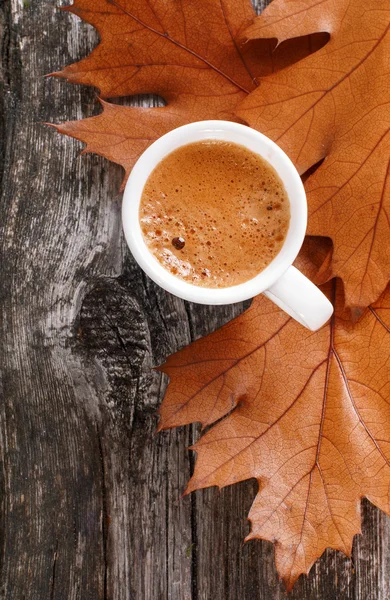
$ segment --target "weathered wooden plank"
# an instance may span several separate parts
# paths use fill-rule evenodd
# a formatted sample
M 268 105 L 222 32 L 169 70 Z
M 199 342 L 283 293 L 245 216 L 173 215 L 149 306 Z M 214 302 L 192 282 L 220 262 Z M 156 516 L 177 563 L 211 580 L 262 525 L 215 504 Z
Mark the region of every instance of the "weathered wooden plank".
M 161 362 L 167 347 L 185 343 L 187 327 L 183 327 L 186 317 L 178 303 L 176 299 L 158 290 L 142 290 L 138 282 L 149 284 L 133 263 L 126 268 L 126 274 L 117 281 L 110 280 L 98 283 L 85 298 L 80 314 L 79 329 L 85 368 L 92 383 L 96 377 L 96 362 L 101 366 L 108 389 L 100 405 L 101 421 L 99 428 L 104 476 L 104 491 L 106 520 L 107 589 L 109 598 L 191 598 L 191 562 L 186 553 L 191 544 L 191 499 L 181 500 L 181 492 L 189 475 L 189 458 L 183 450 L 189 443 L 188 428 L 155 437 L 156 410 L 161 397 L 160 389 L 161 379 L 157 373 L 151 373 L 151 363 Z M 132 400 L 129 404 L 129 392 L 132 388 Z
M 160 290 L 141 273 L 122 242 L 117 191 L 121 177 L 120 169 L 94 156 L 78 157 L 79 143 L 57 136 L 38 122 L 82 118 L 97 111 L 94 92 L 41 76 L 86 55 L 97 42 L 95 31 L 70 15 L 53 10 L 53 2 L 12 0 L 0 4 L 2 101 L 0 161 L 3 187 L 0 206 L 1 246 L 1 303 L 0 504 L 0 597 L 6 599 L 51 599 L 221 600 L 282 598 L 285 594 L 274 569 L 272 544 L 256 541 L 242 544 L 249 527 L 246 516 L 257 487 L 253 480 L 216 492 L 213 488 L 181 498 L 195 458 L 185 450 L 199 435 L 197 425 L 154 436 L 157 409 L 163 394 L 165 381 L 150 368 L 172 352 L 241 312 L 243 306 L 207 307 L 186 304 Z M 301 577 L 290 598 L 299 599 L 388 600 L 389 594 L 390 520 L 365 502 L 363 536 L 356 539 L 352 561 L 328 550 L 306 579 Z
M 115 275 L 119 264 L 116 220 L 107 200 L 109 187 L 113 191 L 118 174 L 113 173 L 112 183 L 104 176 L 97 178 L 80 161 L 76 165 L 75 144 L 63 143 L 37 122 L 52 115 L 58 107 L 81 106 L 82 97 L 79 90 L 54 89 L 52 82 L 41 77 L 54 67 L 61 54 L 71 60 L 71 28 L 60 28 L 63 16 L 55 15 L 48 2 L 35 6 L 13 1 L 2 6 L 5 29 L 3 67 L 5 90 L 5 142 L 1 221 L 4 228 L 2 239 L 2 366 L 1 443 L 3 479 L 2 506 L 3 525 L 1 587 L 3 598 L 79 598 L 82 589 L 85 597 L 101 597 L 104 574 L 102 534 L 102 500 L 98 438 L 92 415 L 97 412 L 97 402 L 81 380 L 77 396 L 72 371 L 79 366 L 68 346 L 75 317 L 86 282 L 78 272 L 83 268 L 92 276 L 103 268 L 107 274 Z M 78 33 L 78 51 L 86 53 L 96 39 L 84 29 Z M 98 244 L 108 249 L 101 267 L 99 263 Z M 66 175 L 65 163 L 75 163 L 75 176 Z M 84 226 L 95 209 L 96 217 L 90 227 Z M 92 102 L 92 95 L 88 92 L 82 100 Z M 56 48 L 57 39 L 65 49 Z
M 6 136 L 1 221 L 4 227 L 2 242 L 2 392 L 1 419 L 3 482 L 2 531 L 4 548 L 1 579 L 3 598 L 191 598 L 191 561 L 185 553 L 191 544 L 191 500 L 178 500 L 189 473 L 189 457 L 183 450 L 188 443 L 188 429 L 153 437 L 157 419 L 155 411 L 160 399 L 160 376 L 151 374 L 150 365 L 190 339 L 183 303 L 151 288 L 136 266 L 130 264 L 123 287 L 115 278 L 123 271 L 123 254 L 117 193 L 122 174 L 119 169 L 94 156 L 78 158 L 79 144 L 56 135 L 37 122 L 86 117 L 96 108 L 95 93 L 41 76 L 86 54 L 98 41 L 94 31 L 68 14 L 53 11 L 52 2 L 26 3 L 15 1 L 2 7 L 3 33 L 3 64 Z

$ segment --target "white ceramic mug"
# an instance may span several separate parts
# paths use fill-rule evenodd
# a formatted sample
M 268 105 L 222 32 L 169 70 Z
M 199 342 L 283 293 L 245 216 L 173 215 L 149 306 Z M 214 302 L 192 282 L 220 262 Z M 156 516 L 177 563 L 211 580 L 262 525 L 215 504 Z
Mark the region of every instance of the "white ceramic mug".
M 244 125 L 226 121 L 212 120 L 196 122 L 175 129 L 162 136 L 146 149 L 134 166 L 127 183 L 124 193 L 122 215 L 125 238 L 135 259 L 148 276 L 163 288 L 177 296 L 196 303 L 217 305 L 239 302 L 263 293 L 282 309 L 304 326 L 315 331 L 327 322 L 333 311 L 333 306 L 318 288 L 292 265 L 303 243 L 307 224 L 307 205 L 305 191 L 299 175 L 290 159 L 275 143 L 262 134 Z M 283 182 L 290 201 L 290 225 L 284 244 L 279 253 L 266 268 L 253 278 L 241 284 L 224 288 L 211 288 L 196 286 L 178 278 L 163 267 L 149 250 L 143 238 L 139 218 L 139 208 L 144 186 L 150 174 L 161 160 L 178 147 L 206 139 L 217 139 L 242 145 L 261 156 L 272 165 Z

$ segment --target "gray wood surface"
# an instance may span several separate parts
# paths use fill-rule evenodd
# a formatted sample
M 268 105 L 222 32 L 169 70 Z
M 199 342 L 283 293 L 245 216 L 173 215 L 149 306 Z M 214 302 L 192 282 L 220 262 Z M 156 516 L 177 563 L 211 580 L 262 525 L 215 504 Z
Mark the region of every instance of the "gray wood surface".
M 94 91 L 42 76 L 84 56 L 96 45 L 97 37 L 93 29 L 68 14 L 55 9 L 55 0 L 0 0 L 1 67 L 1 110 L 0 173 L 2 185 L 0 212 L 1 244 L 0 456 L 0 598 L 16 600 L 108 599 L 113 600 L 271 600 L 285 597 L 274 567 L 272 545 L 260 542 L 242 543 L 249 526 L 246 517 L 257 487 L 252 480 L 218 492 L 211 489 L 180 498 L 195 460 L 186 449 L 199 435 L 195 425 L 154 436 L 157 421 L 156 412 L 167 382 L 150 367 L 192 340 L 211 331 L 239 313 L 243 306 L 204 307 L 187 304 L 163 292 L 145 277 L 126 250 L 121 236 L 119 187 L 122 175 L 120 168 L 92 155 L 79 157 L 80 144 L 60 136 L 40 123 L 86 117 L 99 112 Z M 389 519 L 364 501 L 363 536 L 355 539 L 353 560 L 328 550 L 307 578 L 301 578 L 290 597 L 295 600 L 322 599 L 384 600 L 390 598 Z

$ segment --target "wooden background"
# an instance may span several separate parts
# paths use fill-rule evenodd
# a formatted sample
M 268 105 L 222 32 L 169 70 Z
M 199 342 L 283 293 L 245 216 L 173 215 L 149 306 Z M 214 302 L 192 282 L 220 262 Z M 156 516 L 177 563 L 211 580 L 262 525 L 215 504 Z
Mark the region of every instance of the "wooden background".
M 93 29 L 70 15 L 55 9 L 55 0 L 0 0 L 1 67 L 1 104 L 0 175 L 2 182 L 0 213 L 1 238 L 0 475 L 0 598 L 16 600 L 109 600 L 276 600 L 286 595 L 274 569 L 272 544 L 255 541 L 242 544 L 249 527 L 246 517 L 257 488 L 253 480 L 217 492 L 213 488 L 180 498 L 193 467 L 194 457 L 185 448 L 199 436 L 196 425 L 156 435 L 156 411 L 167 383 L 150 368 L 174 351 L 237 315 L 244 306 L 202 307 L 183 302 L 162 291 L 143 275 L 126 250 L 121 233 L 119 187 L 122 175 L 120 168 L 92 155 L 79 157 L 80 144 L 40 124 L 90 116 L 99 112 L 94 91 L 42 76 L 84 56 L 96 45 L 97 36 Z M 356 537 L 352 561 L 328 550 L 306 578 L 300 578 L 290 598 L 295 600 L 324 599 L 384 600 L 390 598 L 390 520 L 365 501 L 362 537 Z M 137 99 L 145 104 L 156 100 Z

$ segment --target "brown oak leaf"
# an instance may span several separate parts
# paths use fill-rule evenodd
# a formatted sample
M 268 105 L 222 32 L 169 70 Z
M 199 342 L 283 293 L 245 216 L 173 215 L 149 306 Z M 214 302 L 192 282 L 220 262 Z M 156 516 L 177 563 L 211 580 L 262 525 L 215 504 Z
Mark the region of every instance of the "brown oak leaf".
M 284 148 L 301 172 L 325 158 L 322 164 L 306 182 L 309 206 L 309 234 L 332 237 L 334 245 L 333 256 L 328 268 L 322 270 L 322 281 L 338 275 L 344 281 L 347 304 L 352 307 L 364 307 L 375 301 L 385 288 L 390 278 L 390 180 L 389 175 L 390 127 L 390 6 L 388 0 L 323 0 L 274 0 L 244 33 L 248 39 L 275 38 L 280 42 L 295 36 L 303 36 L 320 30 L 330 33 L 330 42 L 317 53 L 263 80 L 260 87 L 243 101 L 237 112 L 242 119 L 272 138 Z
M 249 514 L 252 527 L 247 539 L 260 538 L 274 542 L 276 566 L 289 591 L 301 573 L 307 573 L 315 560 L 330 546 L 350 556 L 354 534 L 360 532 L 360 501 L 363 496 L 390 515 L 390 287 L 374 305 L 366 309 L 360 321 L 352 324 L 343 308 L 342 292 L 333 280 L 335 313 L 329 325 L 314 333 L 304 329 L 262 296 L 257 297 L 246 312 L 217 331 L 171 356 L 161 370 L 170 376 L 170 384 L 160 410 L 160 430 L 199 421 L 205 427 L 221 419 L 193 447 L 198 455 L 194 474 L 186 491 L 213 486 L 223 487 L 250 478 L 258 479 L 259 490 Z
M 101 115 L 80 121 L 67 122 L 57 127 L 59 131 L 87 143 L 87 151 L 94 152 L 122 165 L 128 175 L 135 161 L 150 143 L 171 129 L 192 121 L 211 119 L 238 120 L 234 112 L 238 103 L 257 87 L 259 77 L 292 63 L 316 50 L 324 44 L 327 38 L 321 33 L 283 44 L 274 52 L 275 40 L 262 40 L 240 45 L 244 29 L 252 22 L 255 15 L 250 0 L 183 0 L 179 2 L 163 0 L 76 0 L 74 4 L 66 9 L 93 25 L 99 32 L 101 41 L 91 55 L 55 74 L 72 82 L 95 86 L 100 90 L 103 99 L 150 93 L 161 95 L 167 103 L 165 107 L 151 108 L 126 107 L 102 101 L 104 111 Z

